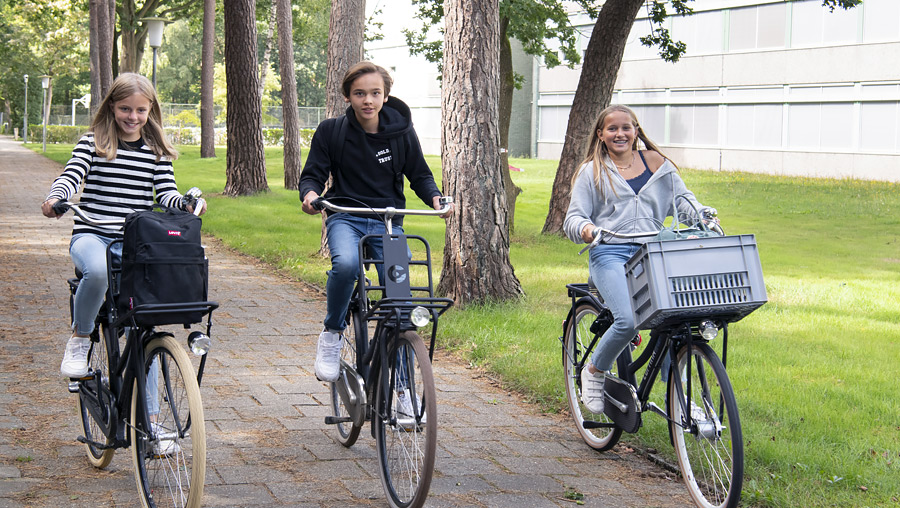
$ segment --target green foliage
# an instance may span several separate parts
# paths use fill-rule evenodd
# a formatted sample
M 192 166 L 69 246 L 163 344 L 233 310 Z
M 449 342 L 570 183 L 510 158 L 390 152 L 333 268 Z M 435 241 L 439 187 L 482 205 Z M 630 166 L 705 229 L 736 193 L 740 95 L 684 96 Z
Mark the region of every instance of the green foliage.
M 75 126 L 47 125 L 47 143 L 59 144 L 57 143 L 70 144 L 77 143 L 83 134 L 88 131 L 88 126 Z M 43 142 L 43 124 L 31 124 L 29 127 L 29 142 Z

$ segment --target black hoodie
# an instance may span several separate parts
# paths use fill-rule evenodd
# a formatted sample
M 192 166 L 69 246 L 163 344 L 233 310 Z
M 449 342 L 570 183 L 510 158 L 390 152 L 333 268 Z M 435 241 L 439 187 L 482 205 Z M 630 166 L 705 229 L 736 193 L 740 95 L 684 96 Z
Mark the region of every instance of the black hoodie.
M 335 139 L 334 130 L 339 128 L 342 117 L 327 119 L 320 123 L 313 136 L 309 152 L 299 182 L 299 192 L 301 201 L 308 192 L 313 191 L 321 195 L 330 174 L 333 178 L 332 185 L 323 197 L 338 205 L 405 208 L 402 177 L 406 176 L 411 188 L 429 208 L 433 206 L 433 197 L 442 195 L 424 158 L 418 138 L 413 127 L 409 107 L 397 98 L 390 96 L 379 113 L 378 133 L 372 134 L 366 133 L 359 123 L 351 106 L 346 109 L 347 129 L 342 146 L 336 147 L 331 146 Z M 404 154 L 400 158 L 392 153 L 392 147 L 402 147 Z M 395 217 L 394 224 L 402 224 L 402 217 Z M 335 150 L 343 150 L 339 158 Z M 340 167 L 335 167 L 336 160 L 340 160 Z M 403 167 L 396 167 L 399 159 Z

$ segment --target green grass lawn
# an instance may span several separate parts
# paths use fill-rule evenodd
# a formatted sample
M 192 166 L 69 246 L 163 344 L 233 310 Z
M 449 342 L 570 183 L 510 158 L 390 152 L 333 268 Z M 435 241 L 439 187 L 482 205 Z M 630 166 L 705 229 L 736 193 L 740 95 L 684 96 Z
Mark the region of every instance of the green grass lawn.
M 756 234 L 769 300 L 764 307 L 730 327 L 729 372 L 737 394 L 746 447 L 745 506 L 900 506 L 900 400 L 896 389 L 900 355 L 900 185 L 857 181 L 778 177 L 732 172 L 704 172 L 682 169 L 681 174 L 702 203 L 717 207 L 728 234 Z M 465 360 L 496 372 L 509 387 L 519 391 L 549 411 L 566 411 L 558 340 L 568 304 L 564 284 L 587 279 L 586 257 L 576 255 L 580 247 L 563 238 L 540 235 L 557 162 L 517 159 L 510 163 L 525 170 L 511 175 L 524 192 L 518 197 L 510 257 L 526 295 L 521 301 L 451 310 L 442 321 L 439 342 Z M 217 159 L 200 160 L 198 147 L 181 147 L 183 157 L 174 163 L 179 187 L 201 186 L 210 202 L 210 211 L 204 218 L 204 230 L 228 244 L 309 282 L 323 285 L 328 262 L 318 257 L 321 219 L 301 213 L 297 192 L 284 190 L 280 149 L 266 149 L 270 192 L 253 197 L 227 198 L 220 195 L 225 183 L 225 149 L 219 147 Z M 435 276 L 439 276 L 444 237 L 442 221 L 426 217 L 409 217 L 405 230 L 428 238 L 436 257 Z M 648 414 L 640 432 L 625 439 L 671 455 L 664 421 Z M 63 163 L 68 158 L 72 146 L 48 146 L 48 156 Z M 428 158 L 440 181 L 438 157 Z M 425 207 L 412 194 L 407 204 Z

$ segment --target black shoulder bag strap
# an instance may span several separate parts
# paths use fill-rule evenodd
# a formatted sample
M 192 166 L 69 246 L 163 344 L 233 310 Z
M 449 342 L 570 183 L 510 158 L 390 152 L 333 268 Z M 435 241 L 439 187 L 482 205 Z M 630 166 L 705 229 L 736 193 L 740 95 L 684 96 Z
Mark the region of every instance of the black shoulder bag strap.
M 344 148 L 343 147 L 347 135 L 348 121 L 346 114 L 344 114 L 336 119 L 332 134 L 331 143 L 329 147 L 329 154 L 331 158 L 333 168 L 337 168 L 341 166 Z

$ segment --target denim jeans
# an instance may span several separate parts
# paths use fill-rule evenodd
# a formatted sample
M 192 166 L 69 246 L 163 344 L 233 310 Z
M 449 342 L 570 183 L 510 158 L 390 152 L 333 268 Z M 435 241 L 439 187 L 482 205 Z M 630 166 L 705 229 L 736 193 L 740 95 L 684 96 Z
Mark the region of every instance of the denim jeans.
M 344 330 L 347 310 L 359 272 L 359 242 L 362 237 L 369 234 L 383 235 L 386 231 L 382 219 L 359 217 L 342 213 L 330 215 L 326 222 L 326 234 L 333 267 L 328 272 L 328 278 L 326 284 L 326 315 L 324 323 L 326 329 L 336 333 Z M 370 238 L 368 243 L 373 259 L 383 259 L 383 245 L 380 237 Z M 383 280 L 383 265 L 376 264 L 379 280 Z M 403 233 L 402 228 L 395 225 L 392 232 L 399 234 Z
M 72 329 L 78 334 L 87 336 L 94 330 L 95 320 L 100 308 L 103 304 L 108 287 L 107 248 L 114 240 L 89 233 L 74 234 L 70 242 L 70 255 L 75 266 L 82 274 L 74 301 Z M 151 415 L 159 414 L 158 389 L 158 365 L 155 360 L 149 371 L 146 384 L 148 409 Z M 117 243 L 111 248 L 114 262 L 121 262 L 122 243 Z
M 74 302 L 72 330 L 77 334 L 87 336 L 94 330 L 95 319 L 104 300 L 108 286 L 107 259 L 106 253 L 108 245 L 114 240 L 89 233 L 74 234 L 70 242 L 70 255 L 75 266 L 83 275 L 76 292 Z M 122 244 L 118 243 L 111 248 L 114 259 L 121 259 Z
M 627 286 L 624 265 L 639 248 L 638 244 L 601 244 L 590 250 L 589 268 L 591 277 L 601 296 L 613 315 L 614 322 L 601 338 L 590 360 L 596 368 L 607 371 L 611 369 L 616 359 L 636 334 L 629 291 Z

